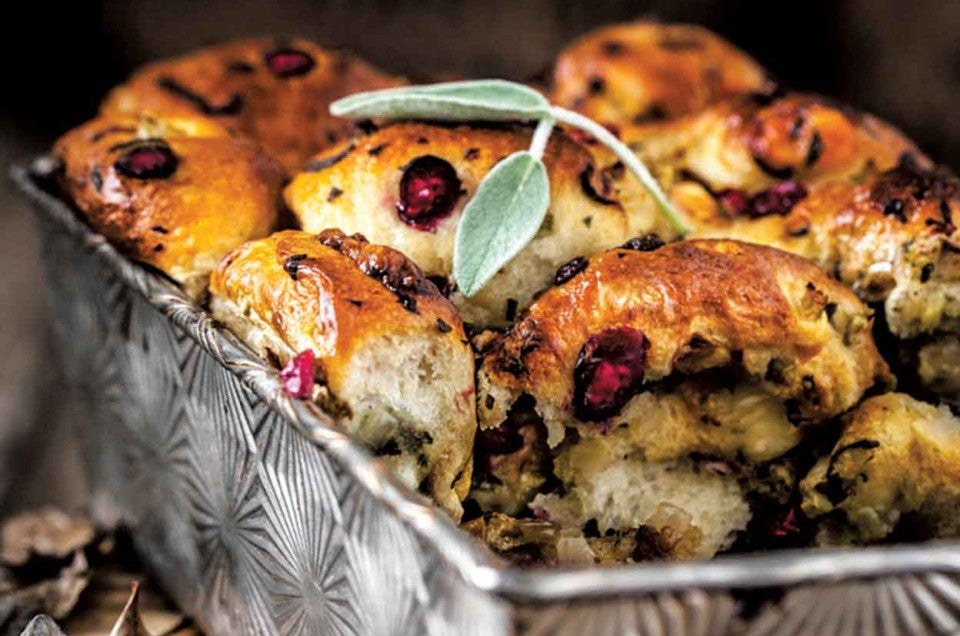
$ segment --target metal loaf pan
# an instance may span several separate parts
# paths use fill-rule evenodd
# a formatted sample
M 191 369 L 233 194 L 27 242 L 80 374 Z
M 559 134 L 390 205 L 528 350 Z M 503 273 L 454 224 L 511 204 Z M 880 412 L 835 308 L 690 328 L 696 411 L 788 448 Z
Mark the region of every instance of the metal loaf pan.
M 51 162 L 42 158 L 15 165 L 11 176 L 38 214 L 53 316 L 70 398 L 77 403 L 76 431 L 83 443 L 95 520 L 130 526 L 139 554 L 170 595 L 209 632 L 220 634 L 639 634 L 754 634 L 957 633 L 960 629 L 960 542 L 834 551 L 799 550 L 720 558 L 710 562 L 649 564 L 600 569 L 550 570 L 512 568 L 473 540 L 426 500 L 397 484 L 363 447 L 345 435 L 315 406 L 288 398 L 280 389 L 278 374 L 160 275 L 122 257 L 47 187 Z

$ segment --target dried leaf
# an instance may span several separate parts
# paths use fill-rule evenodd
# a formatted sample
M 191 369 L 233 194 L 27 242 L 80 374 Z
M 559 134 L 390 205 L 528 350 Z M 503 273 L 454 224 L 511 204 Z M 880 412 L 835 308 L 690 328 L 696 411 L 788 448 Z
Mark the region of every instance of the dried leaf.
M 128 603 L 132 584 L 143 575 L 117 570 L 117 564 L 107 562 L 103 568 L 96 571 L 90 585 L 85 592 L 82 610 L 76 612 L 64 623 L 63 628 L 72 636 L 102 636 L 109 633 Z M 156 634 L 186 636 L 199 633 L 192 628 L 188 618 L 168 605 L 161 595 L 152 593 L 149 584 L 140 584 L 138 608 L 141 620 L 149 632 Z
M 76 552 L 70 565 L 60 570 L 57 577 L 22 587 L 9 586 L 0 592 L 0 631 L 14 631 L 25 623 L 28 618 L 39 612 L 46 613 L 59 620 L 64 618 L 72 611 L 81 593 L 86 587 L 90 578 L 90 571 L 85 557 L 82 552 Z
M 71 565 L 61 570 L 57 578 L 26 587 L 13 593 L 14 596 L 27 600 L 36 600 L 40 610 L 59 620 L 67 616 L 76 604 L 81 593 L 86 587 L 90 578 L 90 571 L 85 557 L 82 552 L 77 552 Z
M 50 616 L 43 614 L 35 616 L 27 625 L 26 628 L 22 631 L 20 636 L 65 636 L 64 633 Z
M 151 636 L 150 632 L 148 632 L 141 618 L 139 609 L 140 587 L 139 582 L 134 582 L 131 587 L 131 592 L 130 597 L 121 614 L 110 633 L 110 636 Z
M 0 562 L 9 566 L 19 567 L 27 564 L 32 555 L 60 559 L 66 558 L 72 553 L 85 547 L 94 540 L 94 529 L 86 517 L 69 515 L 53 507 L 46 507 L 41 509 L 22 513 L 6 520 L 0 530 Z

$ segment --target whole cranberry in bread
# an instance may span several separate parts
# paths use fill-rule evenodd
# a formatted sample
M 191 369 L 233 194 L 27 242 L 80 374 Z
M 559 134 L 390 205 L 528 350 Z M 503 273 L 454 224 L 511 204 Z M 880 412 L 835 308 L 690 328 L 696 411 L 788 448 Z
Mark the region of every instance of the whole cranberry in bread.
M 227 43 L 196 51 L 177 58 L 151 63 L 139 70 L 124 84 L 114 89 L 103 102 L 101 110 L 106 115 L 149 113 L 167 116 L 201 116 L 214 119 L 226 127 L 251 137 L 277 158 L 289 172 L 295 171 L 313 154 L 348 137 L 355 127 L 350 121 L 330 116 L 328 105 L 339 98 L 357 92 L 394 86 L 404 82 L 378 70 L 347 52 L 323 48 L 305 39 L 262 38 Z

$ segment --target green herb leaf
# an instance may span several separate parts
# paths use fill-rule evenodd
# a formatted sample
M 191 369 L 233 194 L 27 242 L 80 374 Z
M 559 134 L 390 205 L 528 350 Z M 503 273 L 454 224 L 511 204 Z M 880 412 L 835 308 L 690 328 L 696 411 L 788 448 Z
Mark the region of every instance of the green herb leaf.
M 464 121 L 475 120 L 498 121 L 540 119 L 550 116 L 550 104 L 540 93 L 526 86 L 501 80 L 476 80 L 442 83 L 433 85 L 402 87 L 354 94 L 336 101 L 329 106 L 332 115 L 346 117 Z
M 476 293 L 536 235 L 549 206 L 549 184 L 546 169 L 542 161 L 525 151 L 512 154 L 497 164 L 485 177 L 464 212 L 459 224 L 455 243 L 453 276 L 461 293 L 469 297 Z

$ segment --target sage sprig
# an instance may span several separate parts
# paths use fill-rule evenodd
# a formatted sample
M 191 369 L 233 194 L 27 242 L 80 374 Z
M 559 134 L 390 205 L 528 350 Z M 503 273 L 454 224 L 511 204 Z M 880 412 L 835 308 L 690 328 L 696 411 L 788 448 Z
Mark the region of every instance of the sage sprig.
M 468 297 L 475 294 L 536 235 L 549 206 L 549 182 L 542 155 L 556 121 L 580 129 L 610 149 L 640 181 L 669 221 L 681 235 L 689 233 L 690 228 L 672 206 L 647 168 L 631 150 L 605 128 L 585 116 L 550 104 L 540 93 L 526 86 L 501 80 L 476 80 L 396 88 L 355 94 L 330 104 L 330 114 L 343 117 L 459 121 L 539 121 L 529 150 L 512 154 L 501 161 L 485 176 L 465 209 L 459 224 L 455 243 L 453 277 L 461 293 Z

